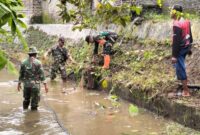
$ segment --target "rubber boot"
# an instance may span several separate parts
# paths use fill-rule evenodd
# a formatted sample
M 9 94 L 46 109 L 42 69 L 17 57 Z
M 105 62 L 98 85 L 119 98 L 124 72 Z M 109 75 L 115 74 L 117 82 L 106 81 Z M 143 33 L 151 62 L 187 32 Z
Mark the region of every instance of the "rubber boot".
M 38 110 L 37 107 L 31 107 L 32 112 L 33 111 L 37 111 Z
M 105 69 L 109 69 L 110 61 L 110 55 L 105 55 L 104 58 L 104 63 L 103 68 Z
M 189 88 L 188 88 L 187 84 L 187 80 L 182 80 L 183 89 L 182 96 L 186 97 L 190 96 Z
M 30 102 L 30 100 L 26 99 L 23 101 L 23 109 L 26 110 L 27 110 Z

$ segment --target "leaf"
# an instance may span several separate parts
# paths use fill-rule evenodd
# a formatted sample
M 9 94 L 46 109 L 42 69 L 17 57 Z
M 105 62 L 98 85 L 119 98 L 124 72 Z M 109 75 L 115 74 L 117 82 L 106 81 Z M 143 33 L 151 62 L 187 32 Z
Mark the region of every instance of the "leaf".
M 140 15 L 142 11 L 142 7 L 138 6 L 137 5 L 135 10 L 137 15 Z
M 113 106 L 118 108 L 121 104 L 118 102 L 112 102 L 112 104 Z
M 21 32 L 18 28 L 16 28 L 16 32 L 19 39 L 22 43 L 25 51 L 28 51 L 28 46 L 27 42 L 23 36 Z
M 27 29 L 27 26 L 24 22 L 19 19 L 17 19 L 17 22 L 19 25 L 20 26 L 23 28 Z
M 71 19 L 69 14 L 67 13 L 69 12 L 65 13 L 62 15 L 62 17 L 65 22 L 69 22 L 70 20 Z
M 17 75 L 18 72 L 17 71 L 14 65 L 11 61 L 8 60 L 6 66 L 9 72 L 13 74 Z
M 74 31 L 78 29 L 80 32 L 83 28 L 83 26 L 81 25 L 77 26 L 73 26 L 72 31 Z
M 3 8 L 2 7 L 0 4 L 0 18 L 2 18 L 5 14 L 10 13 L 8 11 Z
M 2 3 L 0 3 L 0 7 L 7 12 L 11 12 L 10 13 L 12 12 L 7 6 Z
M 117 101 L 118 100 L 118 96 L 116 95 L 110 95 L 109 98 L 111 101 Z
M 16 24 L 14 20 L 12 18 L 10 21 L 11 31 L 11 32 L 13 36 L 16 32 Z
M 7 57 L 6 59 L 5 54 L 1 49 L 0 51 L 0 70 L 4 68 L 7 63 Z
M 130 104 L 129 107 L 129 112 L 130 116 L 134 116 L 138 114 L 139 110 L 138 107 L 132 104 Z
M 108 81 L 104 79 L 101 84 L 101 87 L 104 89 L 108 88 Z
M 121 18 L 120 21 L 121 25 L 125 27 L 126 26 L 126 22 L 125 19 Z
M 20 18 L 24 18 L 25 16 L 26 15 L 19 13 L 21 14 L 17 14 L 17 17 Z
M 4 36 L 7 32 L 7 31 L 1 28 L 0 29 L 0 34 L 4 34 Z
M 163 0 L 157 0 L 157 5 L 161 8 L 162 8 L 163 2 Z
M 8 22 L 9 22 L 10 18 L 11 18 L 11 14 L 9 13 L 7 14 L 6 14 L 3 16 L 2 17 L 0 20 L 0 28 Z

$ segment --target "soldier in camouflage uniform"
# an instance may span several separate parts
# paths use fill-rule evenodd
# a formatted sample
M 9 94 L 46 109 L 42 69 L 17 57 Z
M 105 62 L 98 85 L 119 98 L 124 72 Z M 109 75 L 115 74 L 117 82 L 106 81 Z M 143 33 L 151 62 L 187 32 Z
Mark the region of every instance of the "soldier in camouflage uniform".
M 58 41 L 59 42 L 58 45 L 56 45 L 49 49 L 45 55 L 46 58 L 46 55 L 52 55 L 53 59 L 53 62 L 51 66 L 50 75 L 51 80 L 54 80 L 56 78 L 56 74 L 59 73 L 61 74 L 61 77 L 63 81 L 66 81 L 67 77 L 65 66 L 66 61 L 68 58 L 72 59 L 68 53 L 67 49 L 64 47 L 65 39 L 62 37 L 60 37 Z
M 23 94 L 24 99 L 23 104 L 23 109 L 28 109 L 30 102 L 31 100 L 31 110 L 37 110 L 38 104 L 40 97 L 40 83 L 42 82 L 44 85 L 46 93 L 48 92 L 48 89 L 45 80 L 44 72 L 40 61 L 37 59 L 36 58 L 37 53 L 38 53 L 36 48 L 35 47 L 31 47 L 29 50 L 29 57 L 22 62 L 19 74 L 18 92 L 21 88 L 21 83 L 25 84 L 24 85 Z

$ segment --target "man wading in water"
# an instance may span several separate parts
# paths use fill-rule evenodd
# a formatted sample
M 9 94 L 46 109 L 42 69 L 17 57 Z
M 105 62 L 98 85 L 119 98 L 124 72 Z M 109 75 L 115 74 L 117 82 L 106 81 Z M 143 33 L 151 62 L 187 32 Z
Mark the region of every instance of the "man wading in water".
M 51 66 L 50 72 L 50 76 L 51 80 L 54 80 L 56 77 L 57 73 L 60 73 L 61 75 L 61 79 L 62 77 L 63 82 L 66 82 L 67 76 L 66 71 L 65 64 L 69 57 L 69 59 L 73 62 L 71 63 L 76 63 L 75 60 L 73 60 L 67 49 L 64 47 L 65 41 L 64 37 L 60 37 L 58 41 L 58 44 L 57 44 L 51 48 L 45 53 L 44 58 L 45 60 L 47 56 L 52 55 L 53 59 L 53 62 Z
M 185 63 L 185 58 L 187 54 L 191 54 L 191 44 L 193 41 L 190 22 L 189 20 L 184 20 L 181 16 L 183 10 L 181 5 L 174 5 L 171 11 L 171 17 L 173 20 L 173 34 L 172 53 L 172 63 L 174 64 L 176 71 L 177 79 L 182 81 L 183 89 L 182 96 L 190 96 L 189 90 L 187 84 L 187 77 Z
M 28 109 L 28 107 L 31 101 L 31 110 L 37 110 L 38 105 L 40 97 L 40 83 L 42 82 L 44 85 L 46 93 L 48 92 L 48 89 L 45 81 L 45 77 L 43 69 L 41 63 L 37 58 L 36 60 L 37 53 L 38 53 L 36 48 L 35 47 L 31 47 L 29 50 L 29 58 L 28 58 L 22 62 L 19 74 L 19 80 L 17 89 L 18 89 L 19 92 L 21 89 L 21 83 L 25 84 L 24 85 L 23 94 L 24 99 L 23 104 L 23 109 Z

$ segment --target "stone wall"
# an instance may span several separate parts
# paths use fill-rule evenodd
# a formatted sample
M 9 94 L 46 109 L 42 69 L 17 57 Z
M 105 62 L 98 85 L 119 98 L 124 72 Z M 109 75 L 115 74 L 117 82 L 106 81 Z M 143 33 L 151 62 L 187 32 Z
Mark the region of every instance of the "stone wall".
M 29 23 L 42 23 L 42 1 L 44 0 L 22 0 L 22 1 L 24 5 L 24 9 L 20 12 L 23 12 L 26 16 L 26 22 Z
M 42 19 L 42 0 L 32 0 L 33 2 L 32 1 L 33 6 L 32 10 L 33 8 L 33 14 L 31 18 L 30 23 L 42 23 L 43 22 Z
M 48 1 L 50 0 L 45 0 L 45 1 L 43 0 L 42 4 L 42 8 L 43 12 L 42 13 L 43 19 L 43 23 L 58 23 L 62 22 L 62 20 L 60 16 L 59 15 L 59 10 L 60 10 L 58 6 L 56 5 L 59 4 L 59 0 L 51 0 L 51 2 Z
M 164 41 L 167 39 L 171 39 L 172 31 L 172 21 L 161 21 L 157 22 L 151 21 L 147 21 L 138 26 L 137 27 L 131 24 L 125 28 L 124 27 L 120 27 L 113 25 L 111 25 L 107 28 L 109 28 L 109 31 L 117 32 L 118 34 L 123 28 L 123 32 L 125 35 L 129 35 L 129 37 L 136 37 L 139 39 L 147 39 L 159 41 Z M 75 30 L 77 31 L 72 31 L 73 24 L 50 24 L 48 25 L 33 25 L 33 27 L 38 28 L 43 31 L 50 35 L 65 36 L 63 37 L 70 38 L 76 40 L 83 38 L 85 38 L 86 35 L 90 34 L 94 35 L 101 31 L 105 30 L 105 28 L 103 27 L 99 27 L 97 31 L 91 31 L 88 29 L 86 29 L 80 32 L 81 31 Z M 193 20 L 191 21 L 192 25 L 192 30 L 194 41 L 194 42 L 200 40 L 200 32 L 198 28 L 200 27 L 200 22 L 197 20 Z

